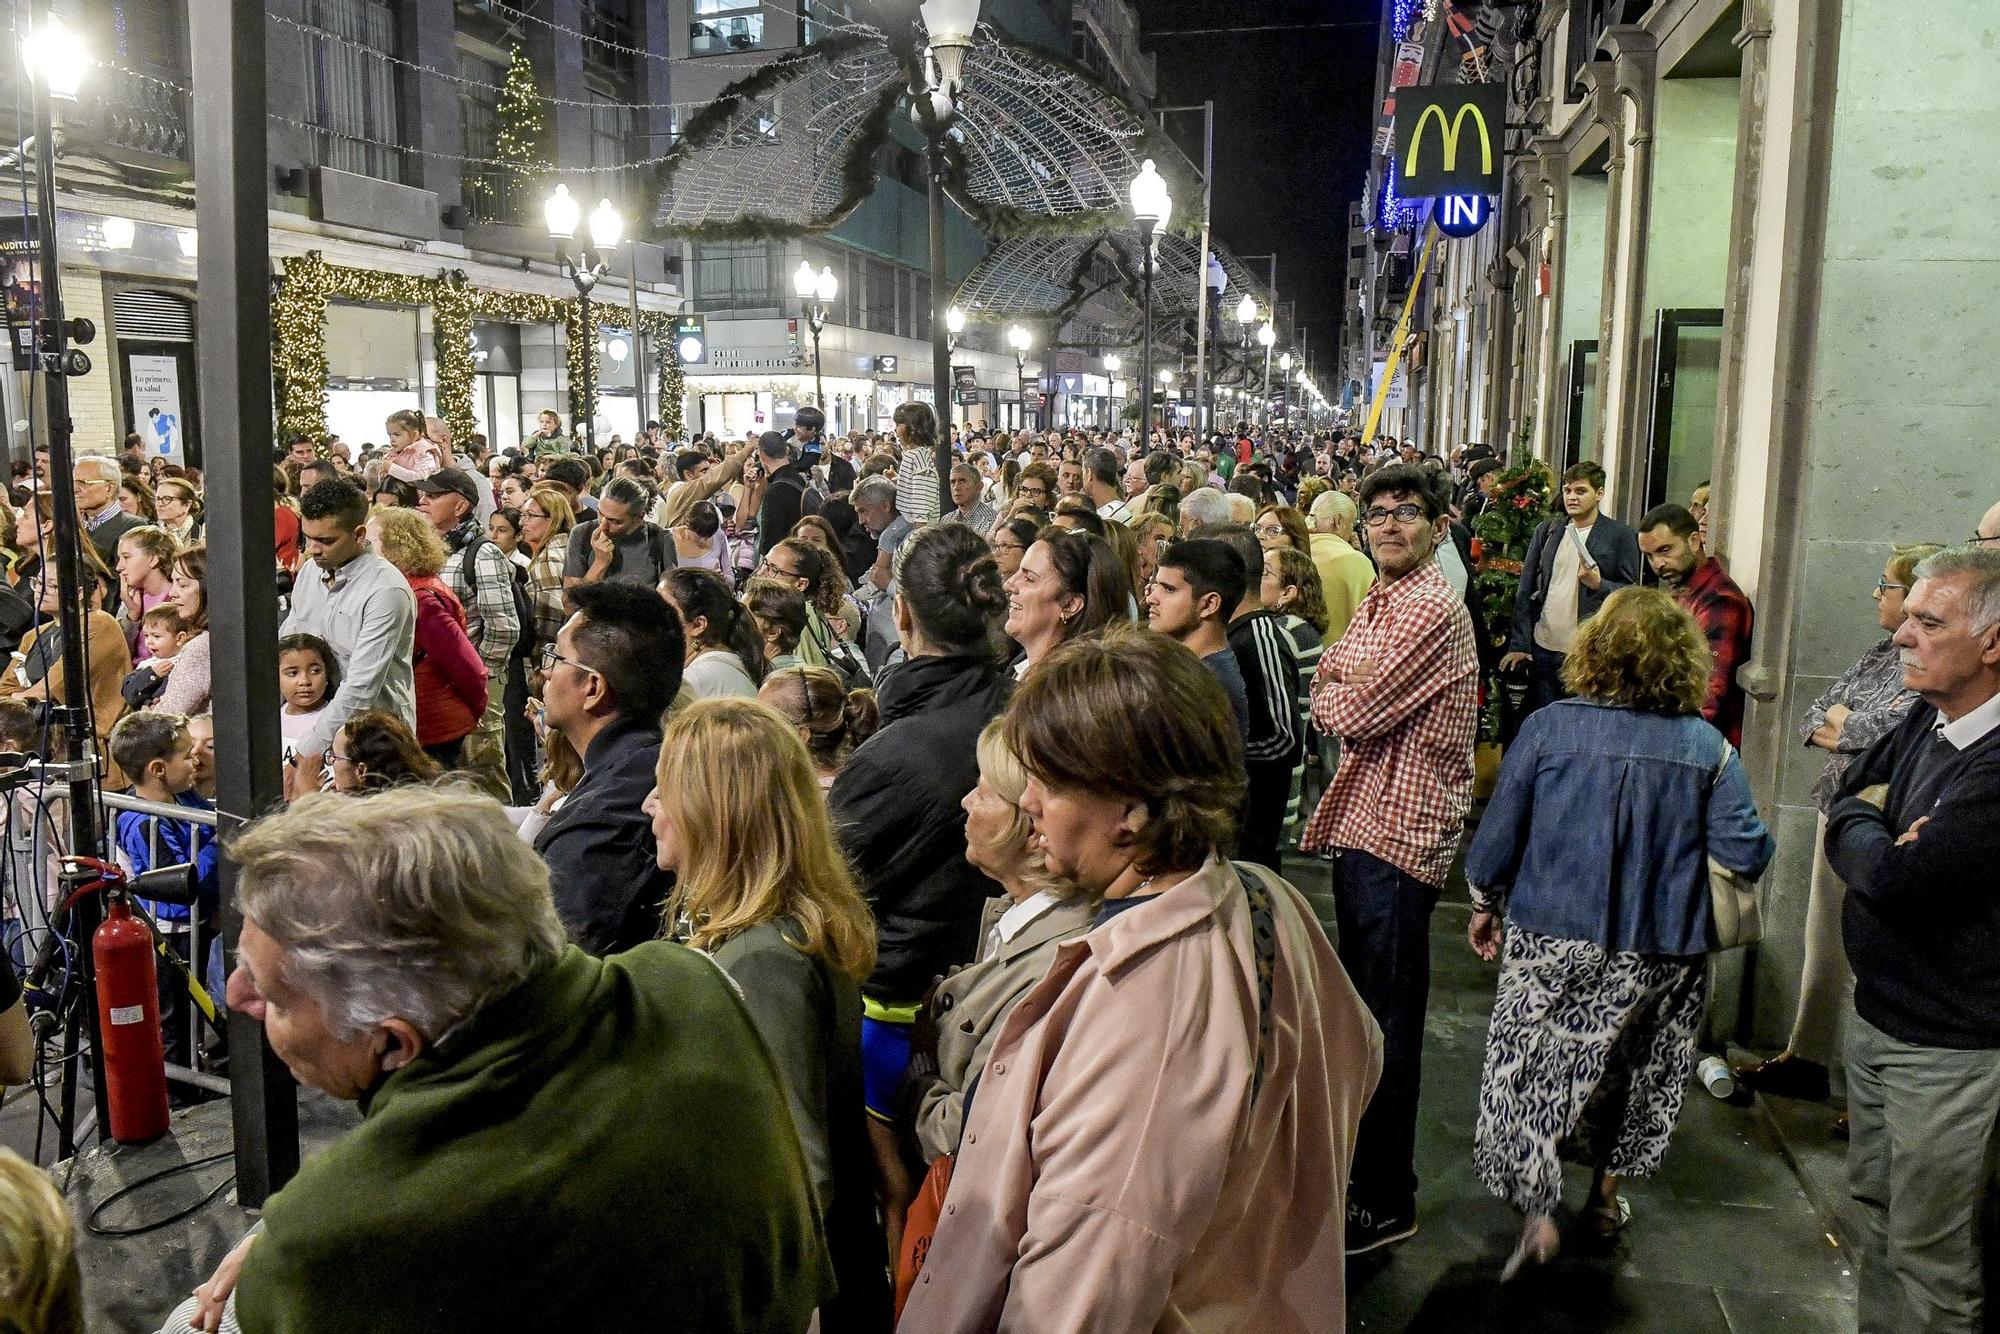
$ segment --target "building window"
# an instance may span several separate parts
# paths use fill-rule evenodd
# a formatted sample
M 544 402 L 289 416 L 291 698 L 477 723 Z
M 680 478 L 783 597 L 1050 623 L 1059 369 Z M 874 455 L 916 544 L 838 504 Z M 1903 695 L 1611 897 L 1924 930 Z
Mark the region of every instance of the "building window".
M 460 52 L 457 72 L 463 80 L 459 101 L 462 152 L 466 157 L 492 159 L 496 150 L 498 124 L 497 109 L 505 76 L 504 66 Z M 501 169 L 490 163 L 468 163 L 464 167 L 463 190 L 466 206 L 474 221 L 487 222 L 500 220 L 506 216 Z
M 402 136 L 397 107 L 394 67 L 377 53 L 394 54 L 395 17 L 388 0 L 305 0 L 301 10 L 307 116 L 312 125 L 315 163 L 395 182 L 403 179 Z
M 897 327 L 896 269 L 887 262 L 871 259 L 866 262 L 866 286 L 862 316 L 862 326 L 873 332 L 895 335 Z
M 760 8 L 743 0 L 693 0 L 695 20 L 691 26 L 691 54 L 697 57 L 724 53 L 754 50 L 762 47 L 764 39 L 764 16 Z
M 694 246 L 694 305 L 700 311 L 735 311 L 779 308 L 778 281 L 784 250 L 767 242 L 738 242 L 698 243 Z
M 597 93 L 592 93 L 590 113 L 591 137 L 591 165 L 600 168 L 616 168 L 625 165 L 628 144 L 633 140 L 634 110 L 628 103 Z M 593 192 L 617 200 L 621 195 L 624 173 L 616 171 L 600 171 L 594 175 L 591 187 Z
M 851 21 L 849 9 L 850 0 L 803 0 L 799 11 L 803 20 L 802 44 L 811 45 L 828 37 Z

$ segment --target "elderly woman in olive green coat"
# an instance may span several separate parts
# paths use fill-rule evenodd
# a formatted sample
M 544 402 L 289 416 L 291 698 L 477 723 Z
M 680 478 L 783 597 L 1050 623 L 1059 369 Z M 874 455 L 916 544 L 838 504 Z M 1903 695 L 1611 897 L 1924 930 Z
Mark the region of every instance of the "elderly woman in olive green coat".
M 926 1012 L 930 1025 L 920 1025 L 907 1092 L 914 1114 L 914 1134 L 927 1161 L 957 1148 L 968 1084 L 984 1064 L 1000 1021 L 1024 992 L 1043 977 L 1059 943 L 1089 930 L 1097 906 L 1094 897 L 1048 871 L 1041 852 L 1030 844 L 1031 824 L 1018 806 L 1028 777 L 1004 743 L 997 719 L 980 736 L 977 747 L 979 782 L 964 800 L 968 862 L 1003 886 L 1007 894 L 989 900 L 982 919 L 978 961 L 940 982 Z M 934 1050 L 924 1050 L 923 1038 L 933 1032 Z

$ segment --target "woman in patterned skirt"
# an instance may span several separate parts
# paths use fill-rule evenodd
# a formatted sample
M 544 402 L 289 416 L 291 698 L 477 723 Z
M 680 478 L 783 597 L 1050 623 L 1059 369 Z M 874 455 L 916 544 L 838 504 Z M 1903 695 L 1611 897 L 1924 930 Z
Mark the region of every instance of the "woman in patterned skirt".
M 1596 1170 L 1587 1221 L 1601 1235 L 1615 1234 L 1630 1216 L 1618 1181 L 1657 1170 L 1680 1109 L 1701 1022 L 1712 930 L 1708 859 L 1754 879 L 1775 850 L 1732 748 L 1701 716 L 1711 661 L 1700 625 L 1663 591 L 1633 587 L 1615 593 L 1579 631 L 1563 677 L 1575 697 L 1533 713 L 1506 754 L 1497 788 L 1466 858 L 1475 909 L 1468 937 L 1482 959 L 1503 959 L 1482 1080 L 1473 1162 L 1481 1179 L 1525 1216 L 1522 1236 L 1501 1277 L 1556 1254 L 1564 1157 Z

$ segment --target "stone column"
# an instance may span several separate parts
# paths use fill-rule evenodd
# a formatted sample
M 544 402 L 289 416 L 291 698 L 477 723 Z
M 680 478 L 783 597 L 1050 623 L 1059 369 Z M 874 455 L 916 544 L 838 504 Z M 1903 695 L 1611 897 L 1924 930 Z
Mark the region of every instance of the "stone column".
M 443 79 L 407 77 L 400 80 L 399 104 L 404 142 L 454 150 L 461 142 L 457 86 Z M 457 60 L 455 45 L 456 13 L 450 5 L 429 3 L 402 5 L 397 21 L 399 45 L 409 59 L 428 68 L 456 72 Z M 440 210 L 462 203 L 462 164 L 448 157 L 412 153 L 405 161 L 404 182 L 436 193 Z
M 1555 438 L 1555 423 L 1561 418 L 1557 405 L 1564 403 L 1567 389 L 1560 360 L 1561 316 L 1566 265 L 1569 164 L 1560 140 L 1546 135 L 1531 142 L 1537 173 L 1537 188 L 1544 217 L 1538 244 L 1526 255 L 1530 275 L 1529 300 L 1535 303 L 1535 341 L 1531 350 L 1530 392 L 1534 415 L 1531 442 L 1535 456 L 1549 464 L 1560 458 L 1560 444 Z M 1546 296 L 1539 295 L 1539 269 L 1543 262 L 1550 264 L 1550 287 Z
M 1732 487 L 1739 459 L 1746 339 L 1750 325 L 1752 265 L 1756 250 L 1760 189 L 1765 165 L 1768 64 L 1772 31 L 1771 0 L 1746 0 L 1740 29 L 1734 41 L 1742 53 L 1737 150 L 1717 402 L 1714 462 L 1709 475 Z M 1708 520 L 1708 550 L 1727 556 L 1732 514 L 1729 505 L 1712 505 Z
M 1645 376 L 1640 364 L 1650 206 L 1653 114 L 1657 47 L 1653 34 L 1634 24 L 1608 28 L 1599 43 L 1613 58 L 1587 67 L 1596 115 L 1610 137 L 1604 288 L 1600 312 L 1597 419 L 1594 428 L 1599 460 L 1607 470 L 1615 510 L 1628 520 L 1636 518 L 1643 498 L 1644 447 L 1637 424 L 1645 420 L 1640 395 Z

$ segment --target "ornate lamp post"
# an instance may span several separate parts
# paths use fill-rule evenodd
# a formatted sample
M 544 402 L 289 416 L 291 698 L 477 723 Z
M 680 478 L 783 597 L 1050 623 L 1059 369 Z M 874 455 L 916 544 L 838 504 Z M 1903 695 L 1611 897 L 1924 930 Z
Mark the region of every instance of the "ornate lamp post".
M 1118 373 L 1122 368 L 1122 359 L 1116 354 L 1106 354 L 1102 359 L 1107 378 L 1111 386 L 1115 387 Z M 1106 430 L 1113 429 L 1116 424 L 1112 408 L 1112 394 L 1107 391 L 1106 402 Z
M 1021 399 L 1022 417 L 1021 425 L 1025 428 L 1027 424 L 1027 407 L 1025 397 L 1025 367 L 1028 351 L 1032 343 L 1032 334 L 1024 327 L 1017 324 L 1009 328 L 1006 335 L 1009 346 L 1013 350 L 1017 366 L 1017 391 Z
M 815 276 L 809 261 L 803 260 L 793 275 L 793 287 L 802 304 L 802 312 L 812 333 L 815 382 L 815 404 L 824 412 L 823 381 L 820 358 L 820 337 L 838 290 L 838 280 L 827 265 Z
M 588 219 L 590 246 L 572 248 L 581 207 L 570 194 L 566 185 L 558 184 L 544 204 L 544 216 L 549 236 L 558 243 L 558 259 L 563 272 L 572 279 L 580 300 L 580 331 L 587 340 L 596 337 L 590 314 L 590 293 L 608 268 L 608 257 L 622 237 L 623 219 L 608 198 L 602 199 Z M 594 454 L 595 389 L 591 370 L 593 359 L 586 350 L 582 360 L 584 378 L 582 400 L 583 433 L 587 450 Z
M 1257 332 L 1257 340 L 1264 349 L 1265 358 L 1262 415 L 1262 423 L 1268 428 L 1270 416 L 1269 394 L 1271 371 L 1271 352 L 1276 340 L 1275 329 L 1270 321 L 1266 320 Z
M 944 141 L 958 115 L 957 101 L 965 58 L 971 46 L 980 11 L 980 0 L 922 0 L 920 11 L 927 42 L 923 85 L 911 84 L 915 121 L 928 142 L 928 232 L 931 275 L 934 396 L 940 408 L 946 408 L 952 350 L 948 302 L 950 290 L 945 239 Z M 950 494 L 951 449 L 949 431 L 939 428 L 936 449 L 936 469 L 942 514 L 955 509 Z
M 1148 158 L 1130 186 L 1130 207 L 1141 234 L 1143 255 L 1141 414 L 1141 448 L 1150 443 L 1151 429 L 1153 358 L 1152 297 L 1155 267 L 1155 240 L 1170 221 L 1173 205 L 1166 183 L 1156 170 L 1154 160 Z
M 1294 359 L 1289 351 L 1280 356 L 1279 360 L 1281 392 L 1284 396 L 1283 407 L 1288 429 L 1290 425 L 1290 374 Z

